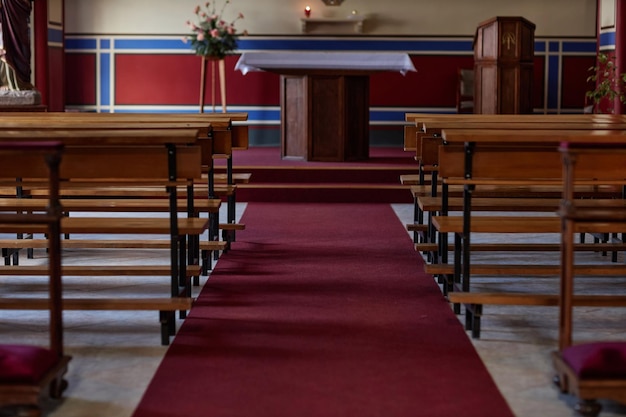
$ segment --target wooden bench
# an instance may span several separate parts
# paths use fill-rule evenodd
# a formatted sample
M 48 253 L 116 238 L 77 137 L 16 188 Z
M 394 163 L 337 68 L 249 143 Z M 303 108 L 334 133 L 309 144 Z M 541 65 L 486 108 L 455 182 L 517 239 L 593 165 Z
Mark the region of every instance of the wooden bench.
M 524 128 L 531 124 L 535 128 L 545 122 L 554 123 L 625 123 L 626 119 L 623 115 L 609 114 L 440 114 L 418 113 L 405 113 L 405 120 L 412 125 L 414 125 L 420 130 L 434 128 L 436 123 L 458 122 L 471 123 L 502 123 L 502 128 L 506 128 L 512 123 L 523 123 L 527 125 Z
M 202 161 L 205 170 L 212 170 L 214 142 L 229 144 L 218 146 L 220 152 L 230 148 L 230 138 L 223 138 L 219 141 L 213 140 L 214 130 L 221 131 L 230 127 L 230 120 L 215 118 L 210 125 L 205 121 L 192 121 L 177 117 L 172 121 L 164 120 L 154 121 L 152 116 L 133 121 L 133 118 L 123 117 L 116 121 L 113 117 L 102 117 L 87 114 L 79 119 L 74 116 L 67 118 L 55 113 L 43 126 L 40 120 L 24 116 L 17 118 L 10 117 L 0 123 L 3 127 L 18 131 L 37 129 L 42 131 L 65 130 L 96 130 L 105 129 L 109 130 L 158 129 L 198 129 L 198 142 L 202 150 Z M 91 200 L 85 209 L 83 203 L 72 203 L 74 211 L 93 211 L 90 207 L 96 205 L 99 200 L 107 210 L 111 210 L 114 203 L 116 211 L 137 211 L 138 208 L 144 211 L 167 211 L 169 204 L 167 200 L 149 202 L 145 199 L 138 201 L 129 199 L 128 196 L 137 196 L 140 190 L 136 187 L 124 186 L 117 180 L 112 187 L 99 181 L 89 188 L 82 185 L 72 188 L 68 183 L 62 191 L 63 197 L 108 197 L 97 200 Z M 219 243 L 219 209 L 221 201 L 214 189 L 214 182 L 204 177 L 195 189 L 202 187 L 206 189 L 204 198 L 207 202 L 199 201 L 195 209 L 207 214 L 211 220 L 208 241 L 202 242 L 203 273 L 207 273 L 212 267 L 212 258 L 217 258 L 217 254 L 227 248 L 227 243 Z M 167 193 L 161 187 L 145 186 L 142 192 L 144 196 L 154 195 L 166 197 Z M 46 189 L 27 189 L 28 196 L 45 196 Z M 17 262 L 17 252 L 12 252 L 13 262 Z M 145 202 L 143 207 L 136 207 L 141 201 Z M 66 213 L 71 212 L 66 204 Z
M 441 133 L 443 128 L 454 129 L 464 129 L 468 131 L 507 128 L 523 131 L 529 129 L 560 130 L 596 130 L 601 128 L 608 130 L 618 130 L 626 128 L 626 119 L 622 117 L 608 118 L 591 118 L 584 115 L 580 119 L 569 114 L 566 118 L 558 115 L 426 115 L 406 114 L 406 120 L 415 122 L 417 133 L 417 139 L 416 146 L 420 172 L 417 184 L 424 184 L 424 176 L 426 172 L 431 173 L 431 180 L 430 195 L 436 195 L 436 184 L 438 184 L 438 148 L 442 142 Z M 424 189 L 429 187 L 411 187 L 414 201 L 414 223 L 406 226 L 411 230 L 415 230 L 414 237 L 415 243 L 419 241 L 418 233 L 424 233 L 423 220 L 424 216 L 418 204 L 418 195 L 428 195 Z
M 68 216 L 72 213 L 81 212 L 105 212 L 138 213 L 157 212 L 168 213 L 170 208 L 164 189 L 162 198 L 103 198 L 100 193 L 92 193 L 93 189 L 80 190 L 74 187 L 73 191 L 80 194 L 62 199 L 64 214 Z M 62 242 L 64 248 L 117 248 L 121 249 L 138 248 L 147 249 L 168 248 L 170 244 L 169 240 L 147 239 L 138 240 L 92 239 L 80 239 L 76 241 L 65 238 Z M 29 258 L 32 257 L 32 249 L 45 247 L 47 243 L 45 239 L 21 239 L 0 239 L 0 247 L 3 251 L 2 255 L 5 259 L 5 265 L 17 265 L 19 261 L 19 250 L 24 249 L 29 250 Z M 34 198 L 0 198 L 0 211 L 33 212 L 44 210 L 48 202 L 47 198 Z M 200 214 L 209 214 L 218 212 L 222 200 L 216 199 L 200 198 L 196 196 L 190 214 L 187 199 L 178 199 L 178 211 L 194 217 L 200 217 Z M 198 242 L 201 253 L 202 273 L 205 276 L 212 267 L 211 254 L 226 250 L 227 242 L 212 239 L 209 232 L 209 237 Z M 195 278 L 194 283 L 198 284 L 199 280 Z M 154 195 L 150 192 L 149 197 Z
M 524 190 L 524 196 L 508 197 L 508 195 L 514 195 L 520 190 L 512 190 L 508 193 L 499 190 L 500 197 L 488 197 L 472 198 L 472 212 L 533 212 L 537 213 L 554 212 L 558 209 L 561 199 L 551 197 L 552 191 L 548 192 L 548 196 L 541 197 L 542 191 L 535 190 L 535 197 L 531 197 L 530 190 Z M 429 213 L 425 241 L 416 244 L 416 250 L 428 254 L 431 259 L 438 258 L 438 251 L 439 247 L 436 241 L 436 231 L 431 218 L 442 213 L 442 197 L 418 196 L 418 202 L 421 212 Z M 496 247 L 492 244 L 473 244 L 469 250 L 474 251 L 501 250 L 514 251 L 560 251 L 560 245 L 537 243 L 539 244 L 525 244 L 513 243 L 511 244 L 500 244 Z M 601 245 L 594 245 L 593 249 L 586 245 L 577 245 L 578 250 L 622 251 L 626 249 L 626 244 L 606 243 Z M 453 212 L 462 212 L 464 208 L 464 201 L 462 197 L 447 197 L 447 210 Z M 626 201 L 621 199 L 607 200 L 602 199 L 602 206 L 626 209 Z M 598 193 L 594 193 L 594 198 L 579 199 L 582 207 L 595 207 L 598 203 Z M 602 197 L 609 198 L 608 194 Z
M 134 236 L 146 234 L 168 236 L 170 244 L 170 264 L 166 266 L 120 267 L 105 265 L 63 268 L 65 273 L 88 276 L 121 275 L 129 276 L 150 275 L 170 276 L 170 294 L 149 302 L 160 314 L 162 344 L 167 344 L 175 331 L 174 311 L 181 311 L 181 318 L 192 305 L 191 278 L 200 274 L 199 257 L 197 238 L 207 230 L 209 220 L 191 216 L 179 218 L 179 200 L 175 190 L 181 185 L 188 188 L 189 213 L 194 213 L 193 183 L 202 175 L 202 150 L 197 144 L 198 129 L 165 129 L 93 130 L 0 131 L 0 142 L 8 140 L 37 141 L 55 139 L 65 144 L 64 158 L 60 166 L 61 189 L 69 184 L 73 187 L 84 186 L 91 187 L 94 181 L 102 181 L 112 185 L 117 181 L 123 185 L 130 185 L 132 181 L 149 182 L 154 186 L 160 185 L 169 195 L 169 217 L 150 218 L 143 216 L 121 217 L 64 217 L 61 222 L 61 232 L 75 235 L 90 234 L 102 234 Z M 22 178 L 22 183 L 35 184 L 43 177 L 43 165 L 25 153 L 14 156 L 11 164 L 2 165 L 3 182 L 15 182 L 15 178 Z M 100 300 L 100 308 L 145 309 L 145 302 L 140 301 L 133 307 L 133 301 L 118 302 L 118 298 L 111 300 Z M 44 232 L 41 227 L 28 225 L 21 226 L 1 225 L 3 232 L 33 234 Z M 14 275 L 19 271 L 29 274 L 37 274 L 36 269 L 21 269 L 25 266 L 0 268 L 0 274 Z M 29 167 L 29 177 L 20 177 L 22 167 Z M 68 305 L 72 305 L 73 301 L 68 299 Z M 98 308 L 96 302 L 91 308 Z
M 591 142 L 587 144 L 562 143 L 564 187 L 563 199 L 559 212 L 562 222 L 562 247 L 559 300 L 559 339 L 558 350 L 553 352 L 552 357 L 556 375 L 555 381 L 561 392 L 571 394 L 579 398 L 575 408 L 577 412 L 584 415 L 595 416 L 601 412 L 600 398 L 614 400 L 626 405 L 626 372 L 614 372 L 625 367 L 624 353 L 626 349 L 626 341 L 609 342 L 597 341 L 573 345 L 573 307 L 577 306 L 580 295 L 575 294 L 574 281 L 577 274 L 577 266 L 574 259 L 574 233 L 579 224 L 594 224 L 615 223 L 626 224 L 626 211 L 623 207 L 607 208 L 583 206 L 574 198 L 573 187 L 577 177 L 586 176 L 585 172 L 579 172 L 586 159 L 602 160 L 606 157 L 613 160 L 616 154 L 621 155 L 622 169 L 626 161 L 626 145 L 610 146 Z M 600 307 L 609 306 L 619 297 L 614 294 L 600 294 L 595 296 Z M 603 357 L 610 358 L 607 362 L 596 360 Z
M 77 123 L 81 125 L 98 123 L 167 124 L 177 124 L 194 123 L 211 124 L 209 135 L 210 141 L 200 143 L 203 148 L 203 162 L 207 176 L 209 198 L 221 197 L 226 199 L 228 204 L 226 223 L 231 225 L 222 228 L 229 242 L 235 238 L 232 229 L 243 229 L 244 225 L 234 226 L 236 213 L 236 184 L 249 180 L 250 174 L 246 173 L 234 175 L 232 167 L 232 149 L 248 149 L 248 127 L 243 123 L 247 121 L 247 114 L 242 112 L 189 114 L 185 113 L 73 113 L 47 112 L 40 118 L 38 113 L 20 112 L 19 116 L 14 113 L 0 115 L 0 123 L 8 128 L 12 126 L 19 126 L 29 121 L 42 125 L 42 120 L 51 125 L 57 125 L 61 123 Z M 227 172 L 223 175 L 216 175 L 213 164 L 213 158 L 227 158 Z M 212 230 L 219 230 L 219 213 L 212 214 Z M 200 139 L 208 138 L 201 130 Z
M 623 129 L 626 125 L 626 119 L 620 115 L 553 115 L 499 114 L 495 115 L 479 114 L 429 114 L 407 113 L 404 119 L 412 124 L 405 127 L 405 149 L 415 151 L 417 160 L 423 158 L 424 150 L 422 146 L 423 137 L 441 137 L 441 129 L 491 129 L 495 128 L 508 129 L 571 129 L 595 130 L 608 129 Z
M 466 303 L 467 326 L 477 338 L 480 331 L 480 314 L 485 300 L 479 292 L 457 297 L 456 292 L 470 292 L 470 275 L 477 273 L 477 268 L 482 268 L 481 273 L 489 273 L 487 265 L 483 267 L 470 263 L 471 246 L 470 237 L 472 233 L 560 233 L 560 222 L 556 215 L 540 217 L 520 216 L 516 217 L 472 216 L 472 188 L 479 185 L 518 186 L 537 185 L 562 188 L 561 161 L 557 148 L 559 140 L 563 138 L 575 141 L 598 137 L 609 140 L 625 140 L 621 133 L 610 131 L 569 131 L 539 130 L 512 131 L 496 130 L 446 130 L 442 132 L 446 145 L 440 146 L 439 161 L 439 171 L 444 183 L 442 200 L 444 205 L 448 198 L 445 191 L 446 187 L 452 184 L 465 187 L 462 216 L 433 216 L 433 224 L 439 232 L 440 253 L 447 251 L 447 233 L 455 234 L 455 266 L 452 276 L 446 276 L 448 296 L 453 303 Z M 592 174 L 601 165 L 587 166 L 587 178 L 576 180 L 579 185 L 624 185 L 624 179 L 619 179 L 619 169 L 612 181 L 598 181 Z M 616 233 L 615 224 L 604 228 L 594 224 L 593 228 L 579 227 L 577 233 Z M 492 267 L 492 273 L 499 275 L 510 275 L 512 268 L 497 265 Z M 542 265 L 532 269 L 532 274 L 544 269 L 547 274 L 554 273 L 554 267 Z M 596 206 L 616 207 L 615 201 L 593 200 Z M 606 273 L 617 266 L 613 265 L 609 268 L 596 269 L 596 273 Z M 606 159 L 604 163 L 608 166 L 617 162 Z
M 49 343 L 47 347 L 24 344 L 0 344 L 0 355 L 3 365 L 0 370 L 0 411 L 13 410 L 17 415 L 38 414 L 41 410 L 41 402 L 48 397 L 60 398 L 68 383 L 64 379 L 71 357 L 65 354 L 63 339 L 63 309 L 60 238 L 60 226 L 61 214 L 58 194 L 59 180 L 59 164 L 62 158 L 63 146 L 60 142 L 47 143 L 0 143 L 0 168 L 10 164 L 17 153 L 27 153 L 47 168 L 48 172 L 47 176 L 50 193 L 49 206 L 40 214 L 0 214 L 0 224 L 14 224 L 19 225 L 36 224 L 45 229 L 50 238 L 48 242 L 48 261 L 45 267 L 48 278 L 48 296 L 43 300 L 45 304 L 41 308 L 49 311 L 48 327 Z M 28 166 L 21 166 L 20 175 L 28 175 Z
M 415 125 L 411 125 L 409 126 L 405 126 L 404 149 L 414 153 L 414 158 L 417 164 L 418 174 L 408 174 L 400 176 L 400 182 L 405 185 L 420 185 L 426 183 L 425 174 L 433 168 L 425 164 L 423 160 L 424 145 L 423 145 L 425 138 L 440 137 L 440 130 L 424 129 L 419 128 Z

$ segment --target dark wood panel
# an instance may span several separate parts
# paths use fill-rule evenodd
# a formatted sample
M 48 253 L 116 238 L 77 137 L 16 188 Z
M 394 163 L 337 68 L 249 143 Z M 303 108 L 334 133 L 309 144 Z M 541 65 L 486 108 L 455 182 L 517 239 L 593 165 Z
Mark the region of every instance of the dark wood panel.
M 369 76 L 362 73 L 354 74 L 339 72 L 335 75 L 324 72 L 315 74 L 293 75 L 281 75 L 281 91 L 282 157 L 287 158 L 302 159 L 312 161 L 330 161 L 334 162 L 362 160 L 369 158 Z
M 312 126 L 310 148 L 311 159 L 317 161 L 336 161 L 342 159 L 343 147 L 343 141 L 345 134 L 344 118 L 345 106 L 345 100 L 344 76 L 314 76 L 312 80 Z
M 282 133 L 281 137 L 282 145 L 282 158 L 308 159 L 307 148 L 309 125 L 308 127 L 309 99 L 307 78 L 298 76 L 281 76 L 281 123 Z

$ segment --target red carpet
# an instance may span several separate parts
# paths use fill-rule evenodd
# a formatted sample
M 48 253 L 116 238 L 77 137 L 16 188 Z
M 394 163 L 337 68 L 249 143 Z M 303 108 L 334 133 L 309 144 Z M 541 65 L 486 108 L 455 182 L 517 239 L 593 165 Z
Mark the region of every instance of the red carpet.
M 133 417 L 450 417 L 508 417 L 513 415 L 433 279 L 423 274 L 420 257 L 413 250 L 411 240 L 389 205 L 383 204 L 290 204 L 250 203 L 242 220 L 247 229 L 239 233 L 231 251 L 221 258 L 188 317 L 175 338 Z

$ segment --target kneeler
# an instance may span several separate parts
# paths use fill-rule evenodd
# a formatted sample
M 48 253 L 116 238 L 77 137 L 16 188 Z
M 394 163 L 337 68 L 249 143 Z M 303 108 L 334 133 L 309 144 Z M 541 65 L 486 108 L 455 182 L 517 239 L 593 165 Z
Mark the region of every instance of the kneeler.
M 555 381 L 562 392 L 574 395 L 579 399 L 575 407 L 576 412 L 582 416 L 596 417 L 601 411 L 601 406 L 596 399 L 607 399 L 626 404 L 626 342 L 592 342 L 570 346 L 553 354 L 553 362 L 557 374 Z
M 58 168 L 63 147 L 60 143 L 0 143 L 0 172 L 4 176 L 10 169 L 11 163 L 9 159 L 19 160 L 18 154 L 26 152 L 45 158 L 49 170 L 50 198 L 49 206 L 45 213 L 13 214 L 0 214 L 0 232 L 2 224 L 46 224 L 49 238 L 48 255 L 49 271 L 49 303 L 50 311 L 49 328 L 50 347 L 14 344 L 0 344 L 0 416 L 9 415 L 36 417 L 41 416 L 41 400 L 46 397 L 59 398 L 67 384 L 63 379 L 70 357 L 63 354 L 63 343 L 60 232 L 61 207 L 59 203 Z
M 561 264 L 559 318 L 559 350 L 552 353 L 553 364 L 556 372 L 554 382 L 563 393 L 568 393 L 579 398 L 574 410 L 581 416 L 590 417 L 598 416 L 602 408 L 597 399 L 611 400 L 626 404 L 626 341 L 601 341 L 572 344 L 574 283 L 574 235 L 576 223 L 610 222 L 620 224 L 626 224 L 626 211 L 622 208 L 606 210 L 576 207 L 573 192 L 576 164 L 585 156 L 584 152 L 589 150 L 589 146 L 578 146 L 570 144 L 562 144 L 560 149 L 563 155 L 564 193 L 559 213 L 562 220 Z M 621 156 L 626 156 L 623 145 L 612 152 L 621 152 Z M 585 148 L 581 153 L 577 148 Z

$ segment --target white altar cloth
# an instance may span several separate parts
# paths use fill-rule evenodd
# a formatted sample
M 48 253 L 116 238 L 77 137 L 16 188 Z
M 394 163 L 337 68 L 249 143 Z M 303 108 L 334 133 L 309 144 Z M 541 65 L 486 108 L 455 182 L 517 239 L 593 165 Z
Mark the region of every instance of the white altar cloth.
M 244 75 L 251 71 L 260 71 L 276 69 L 302 69 L 335 70 L 382 71 L 401 72 L 404 76 L 407 72 L 416 70 L 408 54 L 404 53 L 382 52 L 308 52 L 302 51 L 294 52 L 243 52 L 234 69 L 241 71 Z

